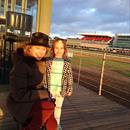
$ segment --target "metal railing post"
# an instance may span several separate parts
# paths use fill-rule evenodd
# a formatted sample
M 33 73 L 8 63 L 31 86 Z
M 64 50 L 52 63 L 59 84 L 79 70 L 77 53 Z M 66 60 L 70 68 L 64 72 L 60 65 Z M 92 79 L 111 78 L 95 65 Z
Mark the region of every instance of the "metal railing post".
M 80 75 L 81 71 L 82 61 L 82 48 L 81 46 L 80 52 L 81 56 L 80 57 L 79 66 L 78 79 L 78 86 L 79 88 L 80 77 L 81 73 Z M 81 45 L 81 42 L 80 43 Z
M 99 95 L 101 95 L 102 89 L 103 80 L 104 74 L 105 63 L 106 55 L 106 51 L 105 53 L 104 51 L 103 56 L 102 68 L 101 73 L 100 83 L 99 90 Z

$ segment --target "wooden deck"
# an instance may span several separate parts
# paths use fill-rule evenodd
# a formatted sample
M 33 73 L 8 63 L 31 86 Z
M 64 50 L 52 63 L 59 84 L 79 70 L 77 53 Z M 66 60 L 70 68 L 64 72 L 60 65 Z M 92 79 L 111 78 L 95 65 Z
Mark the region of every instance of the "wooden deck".
M 76 83 L 74 86 L 74 92 L 72 96 L 68 98 L 65 99 L 63 106 L 62 114 L 62 118 L 61 123 L 63 130 L 130 130 L 130 109 L 117 103 L 106 98 L 102 96 L 98 96 L 98 94 L 88 89 L 81 86 L 78 87 Z M 7 111 L 7 109 L 5 105 L 5 100 L 7 95 L 7 91 L 3 92 L 0 92 L 0 108 L 2 108 L 4 112 L 4 116 L 0 116 L 0 130 L 16 130 L 16 126 L 12 119 L 10 115 Z

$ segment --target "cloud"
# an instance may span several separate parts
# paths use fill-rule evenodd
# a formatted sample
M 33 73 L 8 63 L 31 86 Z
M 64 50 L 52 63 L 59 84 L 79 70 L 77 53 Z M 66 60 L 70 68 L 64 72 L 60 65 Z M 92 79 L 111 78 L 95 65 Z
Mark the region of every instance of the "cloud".
M 94 1 L 86 0 L 53 0 L 53 6 L 51 24 L 51 34 L 56 34 L 60 36 L 74 36 L 78 34 L 79 33 L 88 32 L 98 32 L 98 31 L 102 32 L 121 33 L 130 33 L 129 31 L 130 21 L 130 4 L 129 0 L 111 0 L 107 1 L 101 0 L 92 0 Z

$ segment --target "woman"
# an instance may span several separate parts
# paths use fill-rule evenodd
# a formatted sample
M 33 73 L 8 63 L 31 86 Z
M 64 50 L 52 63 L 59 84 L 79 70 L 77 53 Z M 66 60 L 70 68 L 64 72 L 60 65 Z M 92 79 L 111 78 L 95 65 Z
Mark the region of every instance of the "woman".
M 49 92 L 44 89 L 44 85 L 43 81 L 46 69 L 45 66 L 45 57 L 47 53 L 47 51 L 49 47 L 48 41 L 49 39 L 47 35 L 40 32 L 37 32 L 32 35 L 31 43 L 25 45 L 17 49 L 13 56 L 13 67 L 10 73 L 10 85 L 11 89 L 9 95 L 7 99 L 7 106 L 10 112 L 14 118 L 18 123 L 22 125 L 22 130 L 42 130 L 44 126 L 48 130 L 56 130 L 57 124 L 55 119 L 53 115 L 54 108 L 54 104 L 51 100 L 49 93 Z M 48 113 L 47 109 L 45 112 L 44 108 L 47 106 L 52 110 Z M 45 100 L 48 101 L 48 100 L 51 102 L 45 102 Z
M 62 106 L 64 99 L 65 96 L 70 96 L 72 93 L 73 88 L 72 87 L 73 81 L 72 68 L 70 63 L 67 59 L 67 50 L 66 45 L 64 41 L 60 39 L 56 39 L 53 44 L 52 47 L 51 52 L 52 50 L 52 58 L 50 59 L 46 62 L 47 72 L 47 78 L 48 84 L 47 82 L 48 89 L 51 93 L 52 95 L 56 100 L 55 105 L 56 103 L 55 112 L 55 117 L 57 121 L 58 126 L 59 128 L 57 129 L 61 129 L 60 122 L 61 112 Z

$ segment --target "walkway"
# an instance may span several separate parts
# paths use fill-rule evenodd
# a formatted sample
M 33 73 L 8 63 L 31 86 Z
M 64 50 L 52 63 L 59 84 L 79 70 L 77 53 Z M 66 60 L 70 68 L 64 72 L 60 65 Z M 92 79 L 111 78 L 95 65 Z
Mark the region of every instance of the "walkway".
M 130 130 L 130 109 L 117 103 L 106 98 L 102 96 L 98 96 L 98 94 L 92 91 L 81 86 L 77 87 L 77 84 L 75 84 L 74 87 L 74 92 L 72 96 L 68 98 L 66 98 L 63 106 L 62 117 L 61 123 L 62 125 L 63 130 Z M 4 107 L 4 113 L 5 113 L 3 117 L 0 117 L 0 130 L 16 130 L 16 126 L 11 117 L 7 111 L 5 104 L 5 100 L 6 98 L 7 92 L 0 92 L 0 106 L 3 110 Z

